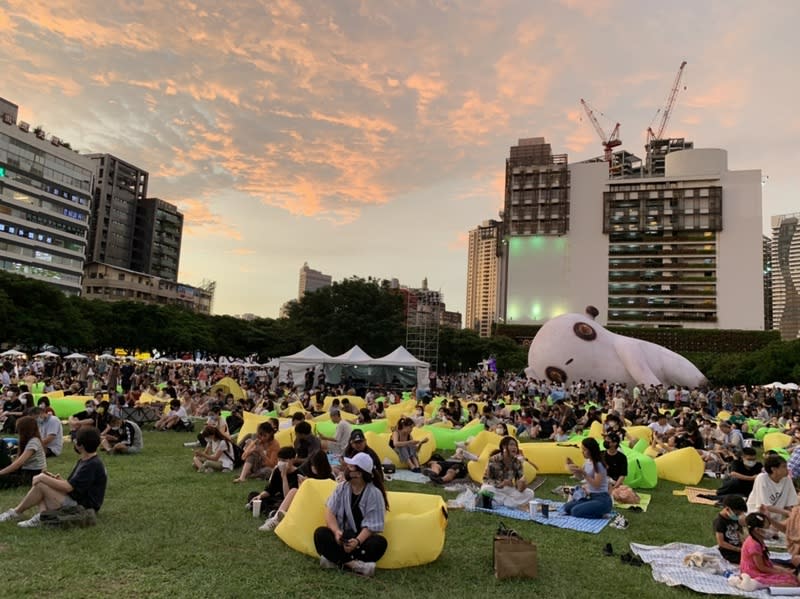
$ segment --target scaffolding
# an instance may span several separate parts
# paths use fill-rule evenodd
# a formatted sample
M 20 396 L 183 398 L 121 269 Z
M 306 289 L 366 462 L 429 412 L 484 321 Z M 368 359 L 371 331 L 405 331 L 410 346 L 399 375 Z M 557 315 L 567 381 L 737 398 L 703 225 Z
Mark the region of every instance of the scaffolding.
M 438 372 L 439 332 L 442 312 L 444 307 L 441 292 L 424 289 L 416 290 L 409 290 L 407 310 L 406 329 L 406 349 L 418 359 L 430 363 L 430 372 Z

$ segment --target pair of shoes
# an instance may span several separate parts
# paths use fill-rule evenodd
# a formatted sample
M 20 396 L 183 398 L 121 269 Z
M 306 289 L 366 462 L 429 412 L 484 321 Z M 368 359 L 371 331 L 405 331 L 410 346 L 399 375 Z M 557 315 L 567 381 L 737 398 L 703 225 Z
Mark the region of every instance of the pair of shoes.
M 324 556 L 320 556 L 320 562 L 319 560 L 320 566 L 324 569 L 338 569 L 339 567 L 337 564 L 328 559 Z
M 632 512 L 643 512 L 643 509 L 639 506 L 633 505 L 635 506 L 632 506 L 628 509 Z
M 23 521 L 17 523 L 17 526 L 21 528 L 35 528 L 41 525 L 40 517 L 40 513 L 36 513 L 34 516 L 27 520 Z
M 352 571 L 363 576 L 368 577 L 372 577 L 375 572 L 375 562 L 365 562 L 358 560 L 354 560 L 350 567 Z
M 613 548 L 611 544 L 612 543 L 607 543 L 604 547 L 601 553 L 605 556 L 613 556 Z
M 629 528 L 629 523 L 625 517 L 619 514 L 609 525 L 615 528 L 623 530 Z
M 5 522 L 19 520 L 21 515 L 13 509 L 10 509 L 0 514 L 0 522 Z
M 415 473 L 419 473 L 421 472 L 420 468 L 410 468 L 411 472 Z
M 622 563 L 637 567 L 641 567 L 644 563 L 641 558 L 629 552 L 622 555 L 621 554 L 620 559 Z

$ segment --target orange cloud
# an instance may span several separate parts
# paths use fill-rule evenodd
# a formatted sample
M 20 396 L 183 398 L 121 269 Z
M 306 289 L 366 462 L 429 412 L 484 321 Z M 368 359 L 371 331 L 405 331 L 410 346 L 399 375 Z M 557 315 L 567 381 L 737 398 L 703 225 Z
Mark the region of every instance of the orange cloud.
M 505 129 L 507 125 L 509 117 L 507 110 L 498 102 L 484 101 L 476 91 L 470 91 L 466 95 L 464 100 L 460 107 L 452 111 L 448 115 L 450 129 L 461 143 L 469 144 L 484 145 L 488 143 L 487 137 L 494 131 Z
M 468 233 L 461 232 L 456 235 L 456 238 L 451 240 L 447 245 L 448 250 L 453 251 L 458 251 L 460 252 L 467 248 L 469 239 Z
M 215 236 L 241 241 L 243 237 L 237 228 L 223 221 L 221 216 L 211 211 L 206 202 L 191 198 L 182 198 L 174 201 L 184 215 L 184 234 L 188 236 L 200 237 Z

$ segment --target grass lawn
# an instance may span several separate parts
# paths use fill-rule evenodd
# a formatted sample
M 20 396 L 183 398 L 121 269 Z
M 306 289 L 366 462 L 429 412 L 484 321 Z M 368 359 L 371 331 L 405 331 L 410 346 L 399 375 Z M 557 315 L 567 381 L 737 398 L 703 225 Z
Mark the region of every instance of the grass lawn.
M 140 456 L 103 456 L 110 477 L 105 503 L 94 528 L 65 531 L 19 529 L 15 524 L 0 524 L 0 562 L 5 575 L 0 587 L 1 597 L 172 597 L 358 597 L 365 592 L 386 597 L 477 597 L 508 593 L 518 597 L 681 597 L 696 596 L 695 592 L 654 583 L 648 566 L 638 568 L 622 564 L 618 557 L 603 557 L 601 548 L 610 541 L 617 556 L 627 551 L 629 541 L 656 545 L 676 541 L 713 545 L 711 522 L 716 512 L 714 507 L 688 504 L 686 498 L 671 495 L 678 485 L 663 482 L 651 492 L 653 497 L 648 513 L 625 513 L 631 524 L 625 532 L 608 527 L 597 536 L 519 521 L 505 522 L 539 545 L 539 579 L 496 581 L 492 571 L 492 536 L 499 520 L 495 516 L 451 510 L 444 552 L 435 564 L 403 570 L 379 570 L 373 580 L 319 569 L 317 561 L 286 547 L 274 534 L 255 530 L 261 522 L 243 509 L 248 491 L 262 488 L 258 483 L 234 485 L 230 474 L 196 474 L 191 467 L 191 450 L 182 446 L 193 434 L 144 432 L 145 450 Z M 48 461 L 48 469 L 66 476 L 77 458 L 67 443 L 62 457 Z M 449 494 L 430 486 L 398 482 L 389 483 L 390 490 Z M 0 491 L 0 510 L 15 506 L 25 489 Z M 550 496 L 550 491 L 568 478 L 550 476 L 536 496 Z

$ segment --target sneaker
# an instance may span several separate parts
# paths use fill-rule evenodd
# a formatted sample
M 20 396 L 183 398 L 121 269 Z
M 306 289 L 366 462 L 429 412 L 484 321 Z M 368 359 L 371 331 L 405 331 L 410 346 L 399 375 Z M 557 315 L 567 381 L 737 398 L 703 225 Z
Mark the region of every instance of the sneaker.
M 18 522 L 18 527 L 23 528 L 33 528 L 41 526 L 40 517 L 40 513 L 36 513 L 34 516 L 29 519 L 24 521 Z
M 372 577 L 375 572 L 375 562 L 365 562 L 358 560 L 353 560 L 351 567 L 352 571 L 363 576 L 368 577 Z
M 19 520 L 21 516 L 14 509 L 10 509 L 0 514 L 0 522 L 5 522 Z
M 622 515 L 618 515 L 611 523 L 610 525 L 614 528 L 623 530 L 628 528 L 629 522 Z
M 320 566 L 324 569 L 337 569 L 338 565 L 333 562 L 325 557 L 326 556 L 320 556 L 320 562 L 319 560 Z
M 285 514 L 280 511 L 276 511 L 273 516 L 269 517 L 264 523 L 263 525 L 258 528 L 258 530 L 263 531 L 273 531 L 282 520 Z

